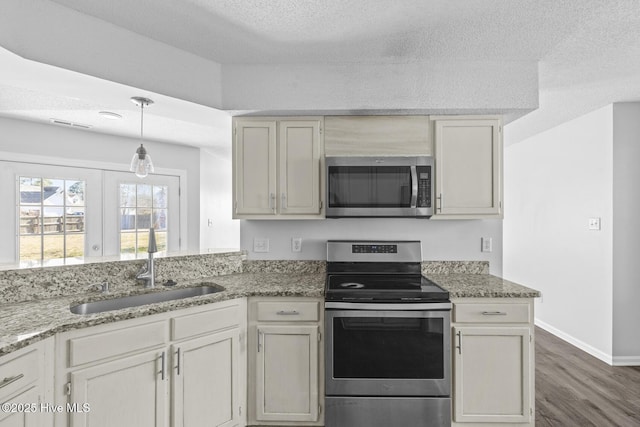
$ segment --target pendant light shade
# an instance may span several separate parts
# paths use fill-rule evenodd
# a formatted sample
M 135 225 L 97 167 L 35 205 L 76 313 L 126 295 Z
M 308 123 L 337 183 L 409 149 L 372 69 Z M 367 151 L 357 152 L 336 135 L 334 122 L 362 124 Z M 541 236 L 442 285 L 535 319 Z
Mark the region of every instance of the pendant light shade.
M 150 155 L 146 151 L 142 143 L 133 156 L 130 167 L 130 171 L 134 172 L 137 177 L 142 178 L 146 177 L 149 173 L 154 171 L 153 163 Z
M 138 148 L 133 156 L 130 167 L 130 171 L 134 172 L 139 178 L 144 178 L 150 173 L 154 173 L 154 167 L 150 156 L 147 152 L 142 143 L 139 148 Z M 153 104 L 153 100 L 143 97 L 132 97 L 131 101 L 138 106 L 140 106 L 141 110 L 140 140 L 143 141 L 144 107 Z

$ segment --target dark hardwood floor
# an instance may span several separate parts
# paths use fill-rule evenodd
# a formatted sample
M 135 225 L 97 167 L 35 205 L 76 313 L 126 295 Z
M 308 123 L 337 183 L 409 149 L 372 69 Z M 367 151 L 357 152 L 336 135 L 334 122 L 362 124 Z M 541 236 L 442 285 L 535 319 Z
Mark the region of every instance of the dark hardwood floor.
M 555 426 L 589 426 L 604 427 L 611 426 L 636 427 L 640 426 L 640 367 L 613 367 L 569 344 L 540 328 L 536 328 L 536 427 Z

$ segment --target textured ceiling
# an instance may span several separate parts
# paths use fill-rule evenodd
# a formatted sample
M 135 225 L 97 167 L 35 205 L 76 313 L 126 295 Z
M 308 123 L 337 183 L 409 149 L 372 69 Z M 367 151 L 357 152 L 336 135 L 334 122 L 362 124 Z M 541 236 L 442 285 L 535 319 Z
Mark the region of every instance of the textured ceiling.
M 17 20 L 25 20 L 27 5 L 32 8 L 54 6 L 83 16 L 89 29 L 94 22 L 125 30 L 143 40 L 152 40 L 219 64 L 276 64 L 402 64 L 447 61 L 539 61 L 540 108 L 509 125 L 508 140 L 516 142 L 552 126 L 613 102 L 640 100 L 640 2 L 636 0 L 300 0 L 25 0 L 1 0 L 0 11 L 14 12 Z M 61 69 L 27 61 L 0 48 L 0 115 L 43 121 L 51 117 L 94 125 L 93 130 L 135 137 L 138 131 L 130 96 L 146 95 L 158 101 L 149 111 L 149 136 L 161 140 L 209 147 L 228 139 L 228 117 L 214 109 Z M 106 122 L 94 115 L 104 108 L 119 112 L 129 119 L 125 122 Z M 90 31 L 80 27 L 86 36 L 85 45 L 95 42 Z M 54 37 L 54 33 L 41 34 L 39 38 Z
M 540 59 L 583 22 L 606 11 L 611 1 L 502 0 L 297 0 L 136 0 L 89 1 L 85 0 L 53 0 L 59 4 L 220 63 L 268 63 L 405 61 L 435 58 L 503 59 L 516 60 Z

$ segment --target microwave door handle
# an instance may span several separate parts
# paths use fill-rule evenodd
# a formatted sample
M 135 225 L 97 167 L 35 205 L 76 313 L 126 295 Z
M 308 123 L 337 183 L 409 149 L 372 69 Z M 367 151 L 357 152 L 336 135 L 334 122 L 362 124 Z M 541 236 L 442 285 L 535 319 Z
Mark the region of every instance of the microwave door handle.
M 412 209 L 417 207 L 418 183 L 416 166 L 410 166 L 411 176 L 411 199 L 410 203 Z

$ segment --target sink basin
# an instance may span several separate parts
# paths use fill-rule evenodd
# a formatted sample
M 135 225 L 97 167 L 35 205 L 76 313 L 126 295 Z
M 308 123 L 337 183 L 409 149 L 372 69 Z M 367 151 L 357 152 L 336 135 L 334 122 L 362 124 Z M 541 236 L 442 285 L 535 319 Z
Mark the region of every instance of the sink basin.
M 91 314 L 134 307 L 150 304 L 182 299 L 215 293 L 223 290 L 223 288 L 213 285 L 201 285 L 203 286 L 176 289 L 160 292 L 155 292 L 92 302 L 84 303 L 73 306 L 69 309 L 72 313 L 81 315 L 86 314 Z

